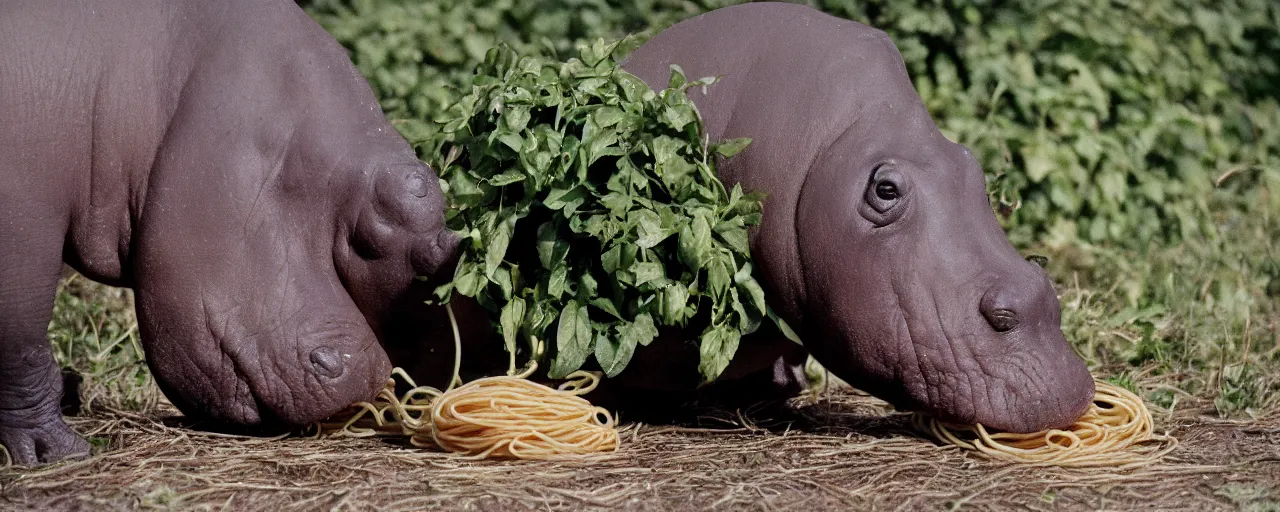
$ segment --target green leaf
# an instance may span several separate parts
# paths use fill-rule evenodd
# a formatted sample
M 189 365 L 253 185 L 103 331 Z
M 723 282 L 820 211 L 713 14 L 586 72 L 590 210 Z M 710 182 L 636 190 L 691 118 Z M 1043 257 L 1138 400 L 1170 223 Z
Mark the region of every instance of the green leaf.
M 556 264 L 564 260 L 569 250 L 569 244 L 564 240 L 559 237 L 554 222 L 549 222 L 544 223 L 539 226 L 536 234 L 537 238 L 537 249 L 540 263 L 544 269 L 553 269 Z
M 515 352 L 517 348 L 517 337 L 524 320 L 525 314 L 525 301 L 518 297 L 513 298 L 502 308 L 500 316 L 500 326 L 507 351 L 511 353 Z
M 622 371 L 631 358 L 637 345 L 648 346 L 658 335 L 658 331 L 650 315 L 646 313 L 640 313 L 633 322 L 621 322 L 616 329 L 616 336 L 609 338 L 602 337 L 598 340 L 609 340 L 603 344 L 597 344 L 595 356 L 608 377 L 614 377 Z
M 503 133 L 497 139 L 513 151 L 520 152 L 524 142 L 524 139 L 517 133 Z
M 484 285 L 486 280 L 482 269 L 474 262 L 460 262 L 454 282 L 457 292 L 470 297 L 475 297 L 480 291 Z
M 623 194 L 616 192 L 611 192 L 600 198 L 601 205 L 609 209 L 611 215 L 618 217 L 624 216 L 625 214 L 635 203 L 633 199 L 630 195 Z
M 551 299 L 558 299 L 567 292 L 568 271 L 568 267 L 562 263 L 556 266 L 548 279 L 547 294 Z
M 584 201 L 586 190 L 582 187 L 576 186 L 569 189 L 552 189 L 543 201 L 543 205 L 552 210 L 563 210 L 565 215 L 571 214 Z
M 620 70 L 615 74 L 615 79 L 619 85 L 619 87 L 623 92 L 625 103 L 636 103 L 641 102 L 646 94 L 652 95 L 653 91 L 643 80 L 625 71 Z
M 718 225 L 717 234 L 733 251 L 744 255 L 749 253 L 749 240 L 747 228 L 743 227 L 730 226 L 720 230 Z
M 737 330 L 721 326 L 709 326 L 700 337 L 699 355 L 700 353 L 699 371 L 706 383 L 712 381 L 720 376 L 727 367 L 738 347 L 741 335 Z
M 579 275 L 578 285 L 579 287 L 577 293 L 579 297 L 593 297 L 597 295 L 598 291 L 598 281 L 589 273 L 583 273 Z
M 601 259 L 602 266 L 606 273 L 612 274 L 618 271 L 621 267 L 620 263 L 621 253 L 621 247 L 616 244 L 602 254 Z
M 689 297 L 688 290 L 684 285 L 677 284 L 662 288 L 659 292 L 661 300 L 660 308 L 662 323 L 669 326 L 680 325 L 687 319 L 686 305 Z
M 654 162 L 659 165 L 663 165 L 669 162 L 680 159 L 678 152 L 681 148 L 686 147 L 687 143 L 666 135 L 659 135 L 653 139 L 651 143 Z
M 730 266 L 734 263 L 731 255 L 721 253 L 712 258 L 708 265 L 708 285 L 714 296 L 719 297 L 723 297 L 732 283 L 733 274 L 730 270 Z
M 549 378 L 560 379 L 579 369 L 591 352 L 593 339 L 591 327 L 586 307 L 575 301 L 570 301 L 560 313 L 556 335 L 557 355 L 548 373 Z
M 597 336 L 595 348 L 595 357 L 602 370 L 607 377 L 615 377 L 623 371 L 633 355 L 636 345 L 635 339 L 615 338 L 601 334 Z
M 789 325 L 786 321 L 777 315 L 772 309 L 767 309 L 767 317 L 774 322 L 777 327 L 784 337 L 798 345 L 803 346 L 803 342 L 799 336 Z
M 596 297 L 590 300 L 590 305 L 594 306 L 615 318 L 621 320 L 622 316 L 613 301 L 604 297 Z
M 502 114 L 502 121 L 507 127 L 507 129 L 517 133 L 524 130 L 525 126 L 529 124 L 529 107 L 512 107 Z
M 673 234 L 672 231 L 663 227 L 661 219 L 658 214 L 650 210 L 640 210 L 631 212 L 632 222 L 636 227 L 637 231 L 637 236 L 636 245 L 642 249 L 647 249 L 655 246 Z
M 524 173 L 516 169 L 512 169 L 493 176 L 485 180 L 489 185 L 496 186 L 502 186 L 522 181 L 527 177 Z
M 688 125 L 696 120 L 696 115 L 690 105 L 686 104 L 678 104 L 669 106 L 664 110 L 662 120 L 673 129 L 678 131 L 682 130 Z
M 670 67 L 671 72 L 669 79 L 667 89 L 677 90 L 681 89 L 688 83 L 686 76 L 680 66 L 673 63 Z
M 650 314 L 646 313 L 639 313 L 633 322 L 622 324 L 619 328 L 619 337 L 625 339 L 634 339 L 636 343 L 643 346 L 647 346 L 660 334 Z
M 705 215 L 696 215 L 692 222 L 682 227 L 679 235 L 678 256 L 680 261 L 690 268 L 695 269 L 702 269 L 707 262 L 712 246 L 710 225 Z
M 749 278 L 738 283 L 738 286 L 749 300 L 748 304 L 754 308 L 753 314 L 764 315 L 766 306 L 765 303 L 765 295 L 762 288 L 754 278 Z
M 490 282 L 497 285 L 499 289 L 499 297 L 503 300 L 510 300 L 513 296 L 514 287 L 515 283 L 513 278 L 512 271 L 502 266 L 498 266 L 495 270 L 493 274 L 489 279 Z
M 461 207 L 478 205 L 476 204 L 486 196 L 486 191 L 481 187 L 478 181 L 474 179 L 470 173 L 464 170 L 459 170 L 449 173 L 447 179 L 450 204 Z
M 636 262 L 631 268 L 635 280 L 633 284 L 637 287 L 649 282 L 660 278 L 664 276 L 664 271 L 662 265 L 656 262 Z
M 606 106 L 596 110 L 593 114 L 593 119 L 597 126 L 604 128 L 612 127 L 617 124 L 623 119 L 625 115 L 623 111 L 616 107 L 610 107 Z
M 688 197 L 686 193 L 689 189 L 695 186 L 693 178 L 697 169 L 697 165 L 681 158 L 670 160 L 659 166 L 659 172 L 663 182 L 679 199 L 684 199 Z
M 731 157 L 743 150 L 751 143 L 752 139 L 748 138 L 737 138 L 722 141 L 716 144 L 713 149 L 718 154 L 726 158 Z
M 587 140 L 585 161 L 587 165 L 593 164 L 600 158 L 607 156 L 615 156 L 623 154 L 620 148 L 614 147 L 618 142 L 618 135 L 615 130 L 608 130 L 606 129 L 596 133 Z
M 505 256 L 511 239 L 516 218 L 514 215 L 509 215 L 495 226 L 494 230 L 486 241 L 485 272 L 485 277 L 492 280 L 494 272 Z

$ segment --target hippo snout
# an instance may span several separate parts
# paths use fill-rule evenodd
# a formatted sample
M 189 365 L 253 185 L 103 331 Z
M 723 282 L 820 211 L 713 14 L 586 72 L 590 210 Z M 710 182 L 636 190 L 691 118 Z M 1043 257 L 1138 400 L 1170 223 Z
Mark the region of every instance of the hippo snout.
M 1011 378 L 1007 383 L 1015 386 L 1022 385 L 1027 387 L 1016 388 L 1000 398 L 1004 407 L 995 407 L 993 403 L 977 404 L 975 417 L 964 423 L 978 423 L 995 430 L 1018 433 L 1037 432 L 1057 428 L 1067 428 L 1083 415 L 1092 403 L 1095 392 L 1094 380 L 1082 362 L 1059 361 L 1045 364 L 1041 367 L 1049 374 L 1039 375 L 1039 383 L 1019 382 L 1017 378 Z M 995 397 L 1001 394 L 992 393 Z
M 990 327 L 1001 334 L 1016 329 L 1024 318 L 1036 318 L 1048 315 L 1052 316 L 1057 307 L 1056 297 L 1051 284 L 1045 276 L 1032 274 L 1027 278 L 1003 278 L 996 281 L 984 292 L 979 303 L 979 311 Z
M 390 371 L 389 360 L 369 327 L 355 318 L 347 320 L 312 320 L 312 325 L 299 326 L 297 336 L 291 339 L 275 339 L 273 343 L 257 343 L 263 351 L 260 357 L 269 357 L 282 362 L 259 374 L 249 374 L 247 383 L 256 399 L 249 406 L 257 408 L 264 423 L 303 425 L 322 419 L 352 403 L 371 399 L 385 383 Z
M 1077 354 L 1061 330 L 1060 319 L 1061 307 L 1052 283 L 1040 267 L 1028 262 L 1021 262 L 1003 277 L 996 280 L 983 294 L 979 302 L 981 318 L 994 332 L 988 331 L 990 337 L 979 335 L 972 339 L 976 367 L 983 370 L 972 376 L 975 382 L 985 382 L 986 391 L 977 393 L 976 399 L 985 394 L 987 403 L 975 402 L 972 421 L 995 429 L 1013 432 L 1032 432 L 1069 426 L 1084 413 L 1092 402 L 1095 390 L 1094 382 L 1086 364 Z
M 312 372 L 319 376 L 330 378 L 338 378 L 343 374 L 345 367 L 343 363 L 343 356 L 337 349 L 327 346 L 323 346 L 313 350 L 310 354 L 309 359 L 311 364 Z

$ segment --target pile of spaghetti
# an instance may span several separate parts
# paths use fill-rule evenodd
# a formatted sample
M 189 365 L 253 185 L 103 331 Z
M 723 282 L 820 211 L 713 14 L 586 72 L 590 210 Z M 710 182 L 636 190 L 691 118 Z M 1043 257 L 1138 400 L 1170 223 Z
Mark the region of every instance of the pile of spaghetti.
M 917 412 L 912 419 L 915 428 L 943 442 L 979 452 L 996 459 L 1013 462 L 1076 467 L 1133 467 L 1151 463 L 1170 451 L 1177 443 L 1171 436 L 1153 434 L 1153 420 L 1143 401 L 1136 395 L 1120 387 L 1097 380 L 1095 399 L 1089 410 L 1068 429 L 1058 429 L 1026 434 L 990 432 L 981 425 L 963 426 L 947 424 Z
M 428 386 L 418 386 L 398 367 L 373 403 L 361 402 L 334 416 L 343 419 L 319 424 L 318 435 L 341 437 L 368 437 L 377 435 L 408 436 L 414 446 L 436 448 L 474 458 L 525 459 L 545 459 L 613 451 L 618 448 L 618 434 L 613 416 L 606 410 L 592 405 L 580 396 L 589 392 L 598 384 L 599 376 L 586 372 L 577 372 L 555 389 L 526 379 L 537 368 L 535 364 L 518 375 L 482 378 L 444 392 Z M 396 396 L 394 375 L 400 377 L 412 388 L 401 396 Z
M 582 371 L 571 372 L 557 389 L 527 380 L 537 369 L 536 359 L 522 372 L 515 374 L 514 361 L 508 375 L 482 378 L 457 387 L 461 362 L 461 340 L 456 319 L 451 307 L 446 305 L 455 345 L 454 369 L 449 387 L 443 392 L 431 386 L 418 386 L 402 368 L 396 368 L 373 402 L 356 403 L 316 426 L 316 436 L 342 437 L 409 436 L 412 446 L 433 447 L 478 459 L 549 459 L 615 451 L 618 447 L 618 434 L 613 416 L 605 409 L 594 406 L 582 397 L 598 385 L 600 377 L 597 373 Z M 398 375 L 411 389 L 397 397 L 395 379 Z

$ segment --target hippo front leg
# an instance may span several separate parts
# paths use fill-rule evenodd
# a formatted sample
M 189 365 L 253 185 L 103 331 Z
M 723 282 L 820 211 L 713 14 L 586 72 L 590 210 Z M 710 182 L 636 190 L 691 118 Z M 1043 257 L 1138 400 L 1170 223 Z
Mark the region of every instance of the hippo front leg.
M 35 215 L 39 210 L 19 198 L 0 196 L 0 257 L 0 443 L 6 448 L 13 463 L 25 465 L 52 462 L 89 454 L 89 445 L 66 425 L 61 414 L 62 379 L 47 338 L 47 331 L 61 265 L 63 230 L 50 219 L 57 215 Z

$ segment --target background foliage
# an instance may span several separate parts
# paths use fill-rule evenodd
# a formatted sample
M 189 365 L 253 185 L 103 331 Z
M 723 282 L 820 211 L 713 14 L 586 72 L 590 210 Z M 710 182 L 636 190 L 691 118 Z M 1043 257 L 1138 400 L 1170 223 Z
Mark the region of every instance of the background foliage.
M 1084 240 L 1133 246 L 1217 235 L 1208 223 L 1209 203 L 1216 195 L 1238 204 L 1249 204 L 1261 183 L 1280 181 L 1280 4 L 1266 0 L 1155 0 L 1017 0 L 1011 1 L 923 0 L 900 2 L 873 0 L 809 0 L 815 7 L 886 30 L 898 45 L 920 95 L 945 133 L 974 150 L 1012 214 L 1006 221 L 1016 242 L 1028 244 L 1060 224 L 1070 224 Z M 497 1 L 486 6 L 450 0 L 323 0 L 311 7 L 316 18 L 352 51 L 353 61 L 367 75 L 392 118 L 421 119 L 435 114 L 496 41 L 507 42 L 523 54 L 542 53 L 558 57 L 592 37 L 646 36 L 695 13 L 739 2 L 727 0 L 650 0 L 646 1 L 572 0 Z M 1213 180 L 1227 172 L 1241 174 L 1228 190 L 1216 192 Z

